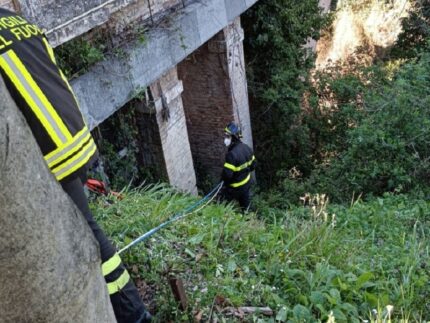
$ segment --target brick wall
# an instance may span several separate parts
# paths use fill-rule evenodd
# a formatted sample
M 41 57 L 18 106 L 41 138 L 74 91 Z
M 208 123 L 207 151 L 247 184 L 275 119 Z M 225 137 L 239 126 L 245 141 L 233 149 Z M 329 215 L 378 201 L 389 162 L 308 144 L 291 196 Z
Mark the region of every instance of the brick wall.
M 207 43 L 197 50 L 178 66 L 179 77 L 184 82 L 184 89 L 183 98 L 192 152 L 197 171 L 199 185 L 208 180 L 214 184 L 219 180 L 223 165 L 226 149 L 223 143 L 223 130 L 228 123 L 234 120 L 241 123 L 245 131 L 246 142 L 252 143 L 251 128 L 249 117 L 249 111 L 242 43 L 243 35 L 239 20 L 236 20 L 233 24 L 221 31 Z
M 230 85 L 228 75 L 228 68 L 223 47 L 223 33 L 221 32 L 191 55 L 184 61 L 178 65 L 179 76 L 184 84 L 183 98 L 188 130 L 192 152 L 197 171 L 198 184 L 202 186 L 202 182 L 208 179 L 213 183 L 219 180 L 226 151 L 223 141 L 223 129 L 234 117 L 231 101 Z M 215 49 L 220 46 L 219 52 Z

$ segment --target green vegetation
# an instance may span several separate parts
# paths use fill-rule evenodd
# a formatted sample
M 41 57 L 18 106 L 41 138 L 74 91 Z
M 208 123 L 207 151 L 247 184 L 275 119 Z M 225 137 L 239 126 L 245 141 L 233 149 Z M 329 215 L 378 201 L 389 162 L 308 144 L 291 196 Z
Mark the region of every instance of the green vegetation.
M 315 36 L 313 26 L 321 27 L 325 21 L 318 17 L 314 1 L 306 1 L 297 6 L 291 1 L 262 1 L 249 13 L 247 50 L 254 58 L 249 60 L 250 87 L 253 105 L 252 113 L 256 155 L 259 162 L 259 182 L 263 191 L 262 197 L 273 207 L 285 207 L 297 204 L 305 193 L 326 193 L 332 201 L 346 203 L 354 196 L 361 196 L 366 199 L 389 192 L 414 192 L 421 196 L 428 192 L 430 150 L 428 149 L 430 84 L 429 73 L 430 48 L 427 41 L 428 33 L 429 6 L 426 2 L 416 1 L 414 14 L 403 22 L 405 30 L 391 53 L 384 52 L 384 60 L 378 60 L 377 56 L 373 65 L 367 68 L 363 53 L 357 52 L 351 63 L 338 64 L 315 75 L 307 81 L 307 74 L 313 61 L 304 54 L 303 41 L 310 36 Z M 307 14 L 307 19 L 297 19 Z M 274 53 L 267 57 L 266 52 Z
M 102 124 L 98 126 L 95 138 L 104 162 L 105 171 L 109 178 L 111 186 L 115 189 L 120 189 L 128 186 L 135 187 L 139 185 L 143 182 L 150 183 L 165 179 L 159 168 L 153 165 L 145 165 L 145 167 L 137 167 L 143 163 L 143 145 L 138 144 L 144 142 L 138 130 L 148 125 L 141 125 L 138 118 L 135 113 L 136 107 L 135 103 L 118 111 L 110 118 Z M 144 90 L 134 93 L 134 98 L 144 97 Z
M 230 205 L 212 204 L 183 221 L 165 229 L 144 243 L 126 252 L 123 257 L 137 281 L 144 281 L 150 294 L 144 298 L 152 300 L 151 307 L 158 322 L 203 320 L 269 322 L 354 322 L 430 321 L 430 290 L 429 218 L 430 142 L 430 48 L 428 27 L 429 11 L 427 2 L 415 1 L 415 12 L 404 23 L 404 31 L 395 47 L 362 63 L 367 53 L 364 47 L 353 57 L 353 63 L 341 64 L 309 76 L 314 59 L 304 46 L 309 37 L 318 38 L 320 29 L 329 23 L 331 17 L 321 17 L 316 0 L 261 0 L 244 17 L 243 23 L 247 36 L 246 44 L 255 146 L 259 166 L 258 173 L 260 192 L 255 199 L 256 213 L 240 214 Z M 124 199 L 100 198 L 94 201 L 93 207 L 98 220 L 120 248 L 194 202 L 196 198 L 182 195 L 162 184 L 124 192 Z M 136 144 L 130 140 L 135 122 L 132 113 L 124 112 L 119 124 L 111 123 L 117 138 L 103 149 L 111 149 L 108 170 L 116 182 L 114 187 L 122 187 L 130 182 L 130 178 L 141 178 L 136 169 L 123 176 L 123 170 L 136 164 L 134 160 L 121 164 L 116 151 L 131 144 L 130 154 L 136 158 Z M 185 312 L 178 310 L 167 282 L 172 275 L 184 279 L 190 306 Z M 258 312 L 244 316 L 235 309 L 243 306 L 270 307 L 274 313 L 270 317 Z
M 93 43 L 81 38 L 76 38 L 56 48 L 55 52 L 59 66 L 67 77 L 69 79 L 73 78 L 87 71 L 89 67 L 100 61 L 104 60 L 105 56 L 105 44 L 99 40 Z
M 278 171 L 284 169 L 288 170 L 296 166 L 307 175 L 312 169 L 311 144 L 307 127 L 303 125 L 300 105 L 303 95 L 308 87 L 308 74 L 314 63 L 314 57 L 305 46 L 308 38 L 318 39 L 320 30 L 329 23 L 329 19 L 322 17 L 317 0 L 294 1 L 290 0 L 260 0 L 253 9 L 245 13 L 242 22 L 247 36 L 245 40 L 245 54 L 247 63 L 248 81 L 252 107 L 251 112 L 255 142 L 255 150 L 259 161 L 258 165 L 259 183 L 266 188 L 275 185 L 279 181 Z
M 274 201 L 276 194 L 280 200 L 277 206 L 298 202 L 300 196 L 307 192 L 328 194 L 331 200 L 339 202 L 348 202 L 354 195 L 379 196 L 386 192 L 428 192 L 429 167 L 430 153 L 428 135 L 430 131 L 429 107 L 430 101 L 430 51 L 421 54 L 414 60 L 397 67 L 395 72 L 386 65 L 369 68 L 363 80 L 351 75 L 341 76 L 325 76 L 319 86 L 330 89 L 330 96 L 337 106 L 323 111 L 317 104 L 305 120 L 318 142 L 314 142 L 314 168 L 310 176 L 303 176 L 302 169 L 295 173 L 277 173 L 285 177 L 277 187 L 268 194 Z M 359 97 L 361 102 L 357 103 Z
M 125 187 L 131 184 L 138 185 L 137 180 L 138 180 L 137 155 L 138 148 L 137 137 L 137 130 L 134 126 L 134 112 L 131 107 L 125 111 L 118 111 L 114 116 L 98 128 L 100 134 L 97 139 L 99 150 L 103 157 L 105 170 L 110 179 L 112 187 L 117 188 Z
M 124 40 L 117 39 L 115 40 L 110 30 L 102 28 L 93 30 L 87 34 L 81 37 L 75 38 L 55 48 L 55 53 L 59 66 L 67 77 L 69 79 L 74 78 L 87 72 L 89 68 L 98 62 L 103 61 L 107 56 L 112 55 L 120 59 L 126 59 L 128 55 L 123 46 L 125 41 L 129 42 L 131 38 L 141 45 L 145 45 L 147 41 L 146 33 L 148 29 L 144 26 L 129 26 L 127 30 L 123 31 Z
M 430 298 L 428 286 L 430 277 L 429 230 L 430 203 L 400 195 L 388 195 L 368 202 L 355 201 L 351 206 L 327 205 L 325 197 L 307 197 L 306 206 L 293 208 L 287 212 L 270 208 L 264 218 L 252 213 L 244 215 L 238 213 L 230 206 L 212 204 L 182 221 L 165 229 L 145 242 L 126 252 L 123 256 L 135 278 L 144 279 L 150 290 L 155 288 L 154 303 L 157 321 L 189 321 L 199 313 L 205 319 L 217 317 L 220 321 L 232 321 L 227 307 L 253 306 L 260 307 L 268 306 L 275 312 L 271 318 L 258 313 L 245 317 L 246 321 L 309 322 L 326 321 L 331 312 L 337 322 L 360 322 L 365 319 L 377 321 L 386 317 L 386 305 L 395 306 L 390 318 L 396 321 L 403 319 L 418 321 L 430 318 Z M 194 202 L 195 198 L 181 195 L 166 187 L 160 185 L 125 193 L 121 202 L 100 197 L 93 206 L 98 220 L 120 248 L 177 212 Z M 170 275 L 183 278 L 189 300 L 190 308 L 185 313 L 178 310 L 169 288 L 168 279 Z
M 425 0 L 418 0 L 411 2 L 413 3 L 414 9 L 409 17 L 403 20 L 403 32 L 397 42 L 396 46 L 391 54 L 392 57 L 403 57 L 414 58 L 420 50 L 426 47 L 427 41 L 430 37 L 430 2 Z

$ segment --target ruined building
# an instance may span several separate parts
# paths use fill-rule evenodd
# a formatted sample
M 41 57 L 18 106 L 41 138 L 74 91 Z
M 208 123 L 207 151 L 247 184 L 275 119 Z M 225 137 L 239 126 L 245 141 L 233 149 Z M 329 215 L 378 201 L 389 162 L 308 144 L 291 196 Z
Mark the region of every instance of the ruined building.
M 195 166 L 197 165 L 213 178 L 219 177 L 225 152 L 222 139 L 224 126 L 233 119 L 242 125 L 245 142 L 252 145 L 252 140 L 244 57 L 242 40 L 244 36 L 239 17 L 258 0 L 57 0 L 0 0 L 0 5 L 18 12 L 41 27 L 54 47 L 81 38 L 91 39 L 96 32 L 108 34 L 110 43 L 115 45 L 115 54 L 108 55 L 75 78 L 71 82 L 89 127 L 93 129 L 122 107 L 133 104 L 140 124 L 139 136 L 144 143 L 142 167 L 155 167 L 163 172 L 170 183 L 179 189 L 193 193 L 197 193 Z

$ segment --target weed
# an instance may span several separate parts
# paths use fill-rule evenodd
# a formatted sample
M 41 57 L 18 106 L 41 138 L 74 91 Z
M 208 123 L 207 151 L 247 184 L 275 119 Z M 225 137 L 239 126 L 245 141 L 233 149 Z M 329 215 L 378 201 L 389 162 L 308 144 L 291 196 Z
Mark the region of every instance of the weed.
M 198 312 L 204 320 L 216 317 L 221 321 L 231 320 L 223 309 L 227 307 L 253 306 L 257 307 L 268 306 L 275 312 L 270 322 L 313 322 L 330 320 L 337 322 L 373 322 L 429 319 L 430 298 L 428 288 L 430 275 L 429 262 L 429 223 L 430 203 L 420 200 L 413 200 L 406 196 L 387 196 L 367 202 L 355 201 L 351 206 L 329 205 L 320 197 L 319 202 L 328 214 L 336 214 L 336 226 L 315 216 L 322 208 L 312 209 L 312 204 L 288 210 L 275 209 L 264 213 L 273 215 L 271 219 L 257 218 L 252 213 L 243 215 L 235 212 L 231 205 L 210 205 L 185 220 L 165 229 L 146 242 L 135 247 L 122 256 L 127 264 L 137 268 L 137 275 L 151 285 L 157 286 L 155 320 L 160 321 L 188 321 Z M 108 234 L 121 247 L 195 201 L 194 197 L 179 194 L 165 185 L 153 185 L 140 190 L 127 191 L 123 200 L 107 205 L 105 198 L 98 199 L 93 207 L 98 219 Z M 167 283 L 169 272 L 184 279 L 190 307 L 185 314 L 178 310 Z M 256 322 L 269 320 L 264 315 L 256 313 L 245 319 Z M 223 299 L 222 304 L 213 304 L 216 299 Z

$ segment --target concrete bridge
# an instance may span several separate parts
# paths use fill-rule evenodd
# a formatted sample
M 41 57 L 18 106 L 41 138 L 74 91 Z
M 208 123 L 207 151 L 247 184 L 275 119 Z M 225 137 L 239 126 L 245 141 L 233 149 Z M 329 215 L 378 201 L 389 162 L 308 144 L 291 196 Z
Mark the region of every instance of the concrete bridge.
M 143 164 L 138 167 L 157 167 L 175 187 L 193 194 L 197 192 L 196 183 L 195 164 L 211 177 L 216 179 L 220 174 L 225 152 L 222 139 L 224 126 L 231 120 L 241 123 L 244 133 L 244 141 L 252 146 L 252 138 L 243 47 L 244 36 L 239 16 L 259 0 L 29 0 L 0 0 L 0 6 L 7 7 L 20 13 L 43 28 L 51 43 L 55 47 L 78 37 L 87 37 L 100 30 L 111 35 L 111 40 L 118 43 L 122 55 L 111 55 L 93 66 L 84 74 L 72 80 L 72 84 L 84 115 L 91 130 L 122 107 L 132 104 L 142 126 L 139 136 L 145 143 Z M 143 25 L 146 30 L 143 41 L 129 30 L 138 29 Z
M 43 28 L 53 46 L 57 46 L 70 40 L 102 28 L 119 37 L 133 26 L 144 25 L 147 29 L 144 42 L 132 39 L 121 45 L 121 55 L 112 55 L 91 67 L 88 71 L 71 82 L 89 126 L 94 128 L 132 100 L 146 130 L 140 135 L 147 143 L 143 167 L 157 167 L 163 170 L 171 184 L 182 190 L 197 193 L 194 165 L 198 163 L 207 173 L 215 178 L 219 176 L 225 152 L 222 139 L 223 129 L 229 121 L 235 120 L 243 125 L 245 142 L 252 144 L 252 140 L 243 49 L 243 33 L 239 16 L 258 0 L 97 0 L 78 1 L 60 0 L 0 0 L 0 5 L 14 9 Z M 134 98 L 139 91 L 145 91 L 144 97 L 136 103 Z

